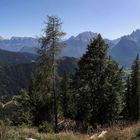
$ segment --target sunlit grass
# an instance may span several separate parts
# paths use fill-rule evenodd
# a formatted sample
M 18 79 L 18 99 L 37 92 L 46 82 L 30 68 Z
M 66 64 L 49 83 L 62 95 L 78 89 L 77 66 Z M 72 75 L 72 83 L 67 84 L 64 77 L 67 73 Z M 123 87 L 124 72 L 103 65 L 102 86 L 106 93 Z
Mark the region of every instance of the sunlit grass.
M 0 135 L 1 133 L 3 137 L 0 137 L 0 140 L 24 140 L 27 138 L 33 138 L 39 140 L 90 140 L 90 136 L 93 134 L 89 135 L 87 135 L 79 133 L 67 132 L 62 132 L 57 134 L 53 133 L 39 133 L 36 128 L 26 128 L 20 127 L 22 128 L 16 128 L 10 127 L 6 128 L 5 126 L 1 126 L 0 129 Z M 135 139 L 140 140 L 140 123 L 136 123 L 130 126 L 122 127 L 124 128 L 117 126 L 110 127 L 108 128 L 104 128 L 105 131 L 105 129 L 109 132 L 103 138 L 99 139 L 93 139 L 96 140 L 137 140 Z

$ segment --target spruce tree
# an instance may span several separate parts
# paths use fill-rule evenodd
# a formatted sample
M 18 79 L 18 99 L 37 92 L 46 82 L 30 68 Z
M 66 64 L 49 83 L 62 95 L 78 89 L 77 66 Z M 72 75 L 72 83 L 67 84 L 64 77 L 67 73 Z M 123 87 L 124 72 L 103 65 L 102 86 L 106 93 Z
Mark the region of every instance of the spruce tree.
M 124 68 L 119 68 L 119 65 L 113 60 L 109 57 L 106 64 L 107 64 L 107 67 L 105 69 L 105 73 L 103 75 L 102 81 L 104 78 L 103 88 L 102 92 L 104 92 L 104 104 L 105 102 L 103 109 L 100 113 L 98 117 L 99 119 L 100 117 L 101 122 L 108 122 L 108 121 L 112 122 L 117 119 L 119 119 L 119 117 L 123 117 L 124 116 L 120 116 L 125 106 L 125 101 L 124 103 L 125 95 L 125 83 L 123 79 L 124 74 L 123 69 Z
M 117 63 L 107 56 L 107 51 L 108 47 L 105 43 L 100 34 L 96 39 L 91 40 L 91 42 L 88 46 L 87 51 L 83 56 L 79 62 L 78 64 L 78 68 L 76 71 L 72 85 L 73 85 L 73 89 L 72 93 L 75 105 L 76 110 L 75 115 L 75 119 L 82 122 L 83 125 L 88 125 L 85 123 L 89 123 L 93 125 L 95 123 L 104 123 L 111 120 L 117 119 L 123 107 L 122 105 L 124 88 L 122 77 L 123 74 Z
M 130 112 L 130 116 L 132 120 L 136 120 L 140 119 L 140 63 L 139 56 L 138 54 L 134 62 L 133 63 L 132 67 L 131 80 L 131 94 L 130 98 L 131 97 L 129 102 L 130 102 L 131 109 Z

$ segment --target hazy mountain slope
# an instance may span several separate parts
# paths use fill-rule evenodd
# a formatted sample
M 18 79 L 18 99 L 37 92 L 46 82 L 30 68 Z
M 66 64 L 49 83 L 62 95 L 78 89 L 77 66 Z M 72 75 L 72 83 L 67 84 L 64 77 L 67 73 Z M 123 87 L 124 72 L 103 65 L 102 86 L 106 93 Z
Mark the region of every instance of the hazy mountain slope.
M 32 54 L 26 53 L 12 52 L 4 50 L 1 50 L 0 48 L 0 63 L 14 63 L 14 64 L 29 63 L 34 62 L 36 60 L 37 56 Z
M 132 32 L 130 35 L 126 36 L 128 39 L 134 41 L 140 48 L 140 30 L 138 28 L 137 30 Z
M 23 88 L 28 88 L 30 83 L 31 77 L 32 79 L 32 74 L 33 74 L 36 68 L 36 63 L 29 63 L 27 64 L 0 64 L 0 97 L 3 96 L 10 96 L 14 95 L 19 94 L 19 91 Z M 61 76 L 65 73 L 63 72 L 70 73 L 70 74 L 75 72 L 75 68 L 77 67 L 77 61 L 79 61 L 75 58 L 74 58 L 64 57 L 66 58 L 61 58 L 61 59 L 57 61 L 58 65 L 58 72 L 59 76 Z
M 79 34 L 75 37 L 73 36 L 71 37 L 65 41 L 62 42 L 67 46 L 62 50 L 61 54 L 62 56 L 79 57 L 86 51 L 87 44 L 89 44 L 90 40 L 96 37 L 97 35 L 97 33 L 94 33 L 90 31 L 86 31 Z M 29 53 L 36 54 L 37 48 L 39 47 L 39 43 L 37 38 L 27 37 L 13 37 L 9 39 L 5 39 L 2 37 L 0 37 L 0 49 L 2 49 L 15 52 L 25 52 Z M 111 49 L 114 45 L 112 41 L 108 39 L 106 39 L 106 42 L 110 45 Z
M 77 59 L 73 57 L 64 57 L 59 60 L 58 61 L 58 72 L 59 76 L 63 76 L 64 72 L 71 74 L 73 74 L 75 71 L 75 69 L 77 66 L 78 59 Z
M 61 54 L 63 56 L 75 57 L 79 57 L 83 55 L 83 54 L 86 50 L 87 43 L 88 45 L 90 41 L 90 39 L 91 39 L 96 37 L 97 35 L 97 33 L 89 32 L 85 32 L 81 33 L 75 37 L 73 36 L 71 37 L 67 40 L 62 43 L 64 43 L 66 47 L 62 49 Z
M 35 65 L 33 64 L 21 64 L 15 65 L 11 64 L 13 65 L 3 64 L 5 65 L 0 64 L 0 97 L 9 95 L 10 96 L 19 94 L 19 92 L 22 88 L 26 88 L 28 87 L 32 76 L 32 72 L 34 71 L 35 67 Z
M 63 48 L 60 54 L 61 56 L 76 57 L 76 58 L 82 56 L 83 54 L 86 50 L 87 43 L 79 41 L 80 40 L 70 39 L 66 41 L 63 43 L 67 46 L 64 48 Z
M 22 48 L 26 46 L 27 47 L 37 47 L 39 46 L 38 41 L 38 39 L 37 38 L 27 37 L 13 37 L 9 39 L 5 39 L 1 37 L 0 40 L 0 49 L 9 50 L 7 51 L 12 51 L 16 52 L 21 50 Z
M 117 60 L 119 64 L 124 66 L 125 67 L 130 67 L 131 63 L 134 59 L 136 54 L 139 53 L 140 43 L 140 31 L 138 28 L 137 30 L 132 32 L 130 35 L 124 36 L 114 40 L 105 39 L 105 42 L 109 45 L 108 54 L 112 56 L 115 60 Z M 74 37 L 75 36 L 73 36 L 66 40 L 62 42 L 63 44 L 64 42 L 65 46 L 60 53 L 60 56 L 65 56 L 78 58 L 82 56 L 85 52 L 88 44 L 90 43 L 90 39 L 96 38 L 97 34 L 92 32 L 88 31 L 87 32 L 83 32 Z M 39 46 L 38 39 L 27 37 L 13 37 L 10 39 L 5 39 L 2 37 L 0 37 L 0 48 L 11 51 L 20 52 L 27 52 L 32 54 L 36 54 L 37 49 Z M 12 59 L 8 57 L 9 60 L 7 61 L 15 61 L 16 63 L 20 63 L 21 60 L 25 60 L 22 62 L 31 62 L 32 60 L 27 54 L 23 56 L 23 53 L 20 57 L 20 54 L 16 54 L 15 56 L 19 55 L 18 56 L 18 58 L 14 57 L 14 59 L 12 56 Z M 0 60 L 1 63 L 5 58 L 3 55 Z
M 96 38 L 98 34 L 97 33 L 89 32 L 84 32 L 82 33 L 81 33 L 75 37 L 73 36 L 71 37 L 67 40 L 62 43 L 64 43 L 66 47 L 63 48 L 60 54 L 60 55 L 64 56 L 75 57 L 77 58 L 82 56 L 85 52 L 87 48 L 87 46 L 90 42 L 91 39 Z M 111 47 L 108 49 L 113 48 L 114 44 L 113 41 L 109 40 L 110 39 L 105 39 L 106 43 Z
M 131 65 L 133 61 L 138 53 L 140 54 L 140 48 L 135 42 L 131 40 L 126 37 L 123 37 L 117 45 L 111 50 L 110 54 L 113 58 L 115 60 L 121 65 L 125 67 L 131 67 Z
M 23 46 L 25 47 L 21 48 L 19 52 L 24 52 L 33 54 L 37 54 L 37 47 L 31 47 Z

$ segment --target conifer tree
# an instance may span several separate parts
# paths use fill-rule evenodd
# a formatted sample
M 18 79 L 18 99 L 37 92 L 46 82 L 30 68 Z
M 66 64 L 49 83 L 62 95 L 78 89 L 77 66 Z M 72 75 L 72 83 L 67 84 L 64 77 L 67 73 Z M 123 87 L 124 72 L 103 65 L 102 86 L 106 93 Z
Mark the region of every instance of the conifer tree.
M 100 34 L 96 39 L 91 40 L 91 42 L 88 46 L 87 51 L 83 56 L 79 62 L 78 64 L 78 68 L 75 75 L 74 80 L 72 84 L 73 85 L 73 89 L 72 93 L 75 105 L 76 110 L 75 115 L 75 119 L 82 122 L 83 125 L 86 125 L 86 123 L 94 124 L 95 123 L 104 123 L 111 120 L 117 119 L 123 107 L 122 104 L 124 91 L 124 87 L 122 77 L 123 74 L 117 63 L 110 58 L 108 58 L 107 54 L 108 44 L 107 46 L 101 36 Z
M 138 54 L 134 62 L 133 63 L 132 67 L 131 80 L 131 97 L 129 102 L 130 102 L 131 109 L 130 114 L 130 116 L 132 120 L 136 120 L 140 119 L 140 63 L 139 56 Z
M 70 100 L 69 93 L 69 86 L 70 80 L 69 76 L 65 71 L 62 79 L 60 89 L 61 87 L 60 92 L 60 104 L 62 109 L 63 115 L 64 117 L 68 117 L 69 115 L 69 111 L 68 113 L 69 108 L 68 110 L 69 104 L 69 98 Z
M 56 66 L 55 61 L 57 52 L 61 49 L 63 45 L 60 43 L 60 39 L 65 35 L 65 33 L 61 31 L 61 27 L 62 23 L 58 17 L 54 16 L 48 16 L 48 20 L 46 24 L 46 26 L 44 30 L 44 35 L 41 37 L 40 42 L 41 46 L 39 50 L 38 51 L 38 55 L 39 55 L 37 73 L 34 79 L 33 83 L 34 87 L 32 93 L 33 91 L 33 102 L 38 104 L 36 106 L 40 112 L 37 113 L 43 112 L 42 113 L 44 114 L 41 115 L 39 114 L 37 115 L 41 117 L 37 120 L 46 121 L 42 119 L 50 118 L 49 119 L 49 121 L 52 120 L 52 114 L 54 114 L 55 128 L 56 133 L 57 131 L 57 106 L 56 83 L 56 74 L 57 76 L 56 70 Z M 53 113 L 52 111 L 53 109 Z
M 103 88 L 104 95 L 105 101 L 104 99 L 105 103 L 103 109 L 100 113 L 98 117 L 102 119 L 99 119 L 104 122 L 113 121 L 123 116 L 120 116 L 125 106 L 125 84 L 123 78 L 123 68 L 119 68 L 119 65 L 113 60 L 109 57 L 109 59 L 107 61 L 107 67 L 105 69 L 104 78 L 101 79 L 104 79 Z
M 131 111 L 131 87 L 130 74 L 127 78 L 126 82 L 126 86 L 125 97 L 125 104 L 126 102 L 124 112 L 124 117 L 127 119 L 131 119 L 131 115 L 130 117 Z
M 12 120 L 14 125 L 24 125 L 22 124 L 26 125 L 25 124 L 29 126 L 33 125 L 32 124 L 32 120 L 33 118 L 32 113 L 32 109 L 30 99 L 30 97 L 27 91 L 24 89 L 25 90 L 21 90 L 20 95 L 13 98 L 15 99 L 12 99 L 16 102 L 15 106 L 16 105 L 15 110 L 13 110 L 13 115 L 10 116 L 12 116 Z

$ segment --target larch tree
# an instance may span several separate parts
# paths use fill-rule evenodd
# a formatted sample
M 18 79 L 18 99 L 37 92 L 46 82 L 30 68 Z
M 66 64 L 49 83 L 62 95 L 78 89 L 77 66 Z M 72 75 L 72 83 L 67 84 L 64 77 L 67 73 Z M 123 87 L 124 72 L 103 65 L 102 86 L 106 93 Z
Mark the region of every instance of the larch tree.
M 33 91 L 34 96 L 35 100 L 35 102 L 37 101 L 39 106 L 42 102 L 44 105 L 44 109 L 42 106 L 42 112 L 46 112 L 46 119 L 49 115 L 49 113 L 52 114 L 51 108 L 53 107 L 54 118 L 55 126 L 55 132 L 57 132 L 57 106 L 56 79 L 56 74 L 57 76 L 56 69 L 56 56 L 63 46 L 62 42 L 61 44 L 61 39 L 65 34 L 61 29 L 62 22 L 61 21 L 57 16 L 48 16 L 48 21 L 44 24 L 46 24 L 46 27 L 44 29 L 44 35 L 40 38 L 40 42 L 41 46 L 38 51 L 39 58 L 38 59 L 38 65 L 37 69 L 36 76 L 33 81 L 34 88 Z M 50 111 L 47 115 L 48 110 L 50 110 Z M 45 115 L 42 115 L 42 117 L 45 117 Z M 44 104 L 47 102 L 48 102 L 48 104 Z M 34 93 L 38 93 L 36 94 L 34 94 Z

